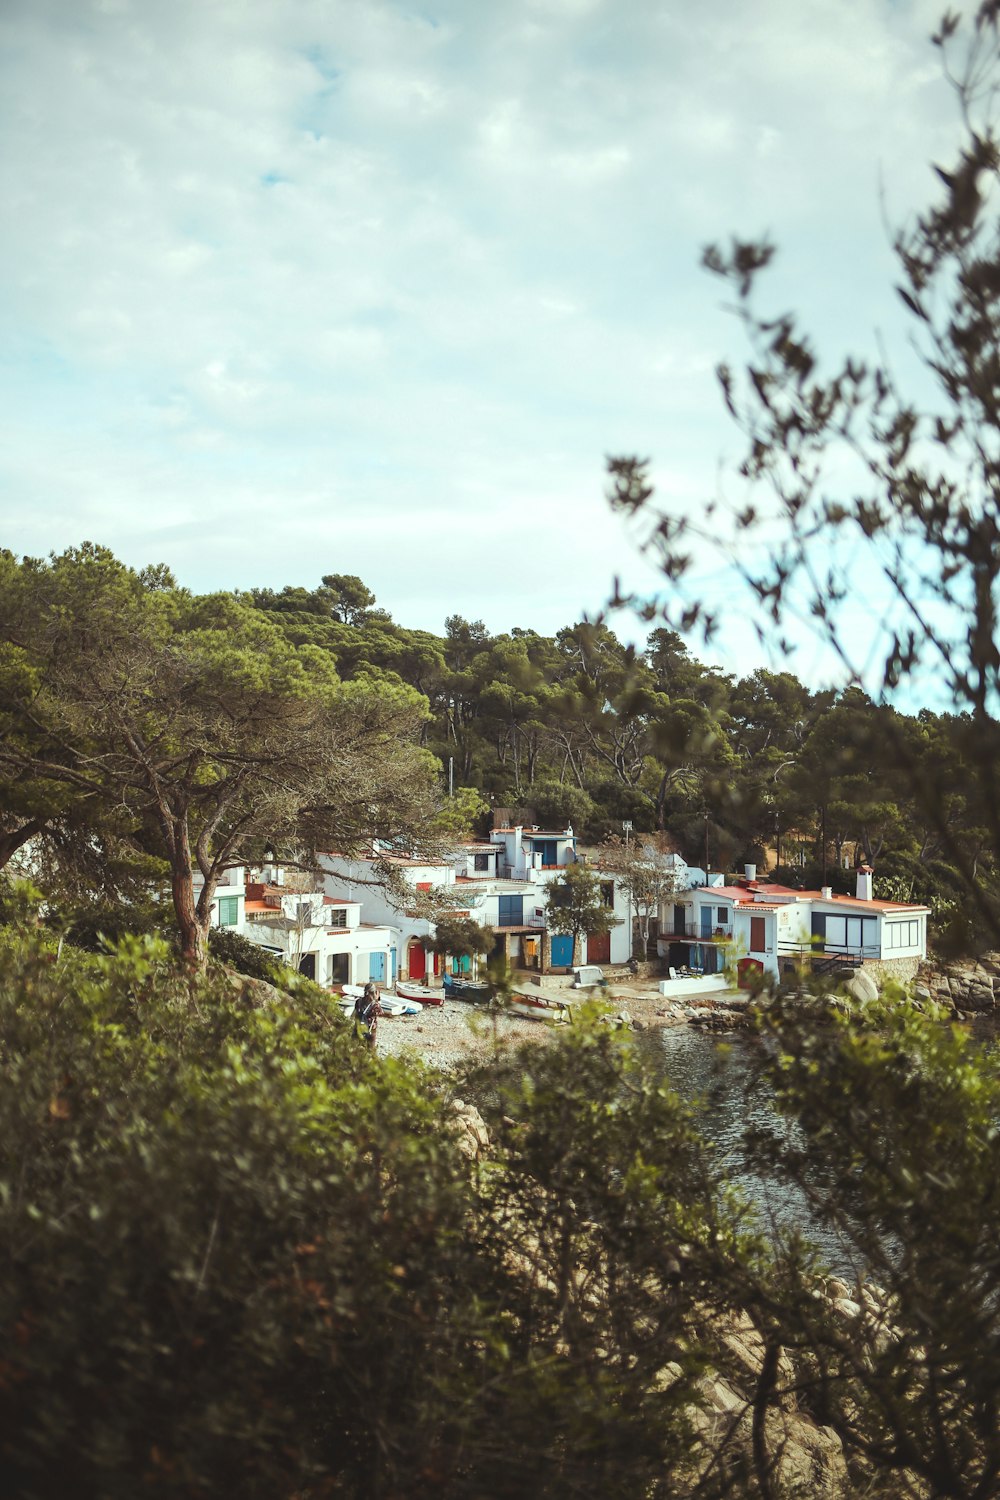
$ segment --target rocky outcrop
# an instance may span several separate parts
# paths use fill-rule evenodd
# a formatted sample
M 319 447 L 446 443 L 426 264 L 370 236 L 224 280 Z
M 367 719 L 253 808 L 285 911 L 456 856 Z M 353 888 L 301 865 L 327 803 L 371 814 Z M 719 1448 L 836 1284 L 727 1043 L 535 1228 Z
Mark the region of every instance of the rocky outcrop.
M 861 1003 L 874 1001 L 878 999 L 879 987 L 872 974 L 863 968 L 858 968 L 846 983 L 845 988 L 852 998 Z
M 489 1131 L 482 1116 L 476 1107 L 460 1099 L 453 1100 L 451 1106 L 457 1131 L 457 1143 L 459 1151 L 471 1160 L 476 1160 L 487 1151 L 490 1145 Z
M 695 1441 L 690 1468 L 685 1476 L 696 1488 L 699 1477 L 720 1467 L 745 1474 L 752 1472 L 762 1456 L 767 1465 L 771 1492 L 785 1500 L 841 1500 L 853 1494 L 843 1444 L 834 1429 L 820 1425 L 798 1407 L 796 1363 L 786 1351 L 780 1352 L 773 1386 L 763 1417 L 763 1455 L 756 1446 L 754 1436 L 755 1402 L 765 1356 L 763 1341 L 747 1313 L 733 1313 L 721 1324 L 712 1318 L 713 1336 L 721 1346 L 719 1368 L 705 1370 L 690 1386 L 692 1398 L 684 1410 Z M 680 1363 L 665 1365 L 660 1378 L 666 1388 L 685 1378 Z M 836 1300 L 835 1290 L 817 1285 L 817 1295 Z
M 727 1032 L 750 1027 L 752 1023 L 752 1004 L 750 996 L 734 992 L 721 992 L 718 996 L 699 996 L 673 999 L 665 997 L 663 1005 L 656 1009 L 654 1025 L 665 1027 L 687 1024 L 706 1030 Z
M 1000 1012 L 1000 953 L 987 953 L 978 959 L 958 960 L 943 964 L 936 961 L 928 961 L 922 964 L 917 977 L 916 992 L 918 997 L 930 999 L 944 1006 L 958 1015 Z

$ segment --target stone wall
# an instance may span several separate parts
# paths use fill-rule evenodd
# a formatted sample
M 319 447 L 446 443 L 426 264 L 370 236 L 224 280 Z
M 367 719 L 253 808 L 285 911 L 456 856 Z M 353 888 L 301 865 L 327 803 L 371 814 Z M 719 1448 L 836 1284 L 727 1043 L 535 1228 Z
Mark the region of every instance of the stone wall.
M 929 960 L 921 964 L 917 977 L 917 993 L 925 995 L 959 1014 L 992 1012 L 1000 1009 L 1000 953 L 993 952 L 983 955 L 979 960 L 960 960 L 944 964 Z
M 917 979 L 920 967 L 920 960 L 915 957 L 902 957 L 893 959 L 865 960 L 864 971 L 873 975 L 879 987 L 891 980 L 906 985 Z

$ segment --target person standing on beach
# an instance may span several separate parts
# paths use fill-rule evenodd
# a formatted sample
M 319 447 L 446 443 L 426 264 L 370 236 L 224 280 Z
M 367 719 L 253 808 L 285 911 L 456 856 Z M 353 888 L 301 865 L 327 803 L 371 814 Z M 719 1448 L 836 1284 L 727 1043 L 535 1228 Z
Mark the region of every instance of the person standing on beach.
M 370 1049 L 374 1051 L 376 1047 L 377 1027 L 378 1018 L 383 1015 L 378 988 L 373 982 L 369 980 L 355 1003 L 355 1013 L 356 1030 L 359 1037 L 364 1034 Z

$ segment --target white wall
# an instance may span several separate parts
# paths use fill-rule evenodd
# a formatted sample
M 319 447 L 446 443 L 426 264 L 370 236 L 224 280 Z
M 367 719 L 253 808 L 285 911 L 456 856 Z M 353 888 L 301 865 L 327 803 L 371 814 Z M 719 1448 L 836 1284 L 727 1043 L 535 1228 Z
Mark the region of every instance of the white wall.
M 885 959 L 926 956 L 926 913 L 911 914 L 907 913 L 882 913 L 880 931 L 881 957 Z

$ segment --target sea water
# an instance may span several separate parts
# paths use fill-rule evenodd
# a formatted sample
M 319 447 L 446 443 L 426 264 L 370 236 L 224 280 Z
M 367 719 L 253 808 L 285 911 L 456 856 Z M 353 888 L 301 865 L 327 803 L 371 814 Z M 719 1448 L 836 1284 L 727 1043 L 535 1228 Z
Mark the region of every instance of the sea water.
M 855 1271 L 850 1248 L 841 1236 L 817 1220 L 801 1190 L 793 1185 L 774 1182 L 760 1175 L 750 1166 L 743 1136 L 749 1127 L 765 1127 L 792 1141 L 796 1128 L 773 1109 L 771 1092 L 761 1077 L 765 1042 L 742 1032 L 720 1035 L 686 1025 L 643 1033 L 642 1045 L 673 1088 L 691 1107 L 700 1134 L 714 1147 L 730 1181 L 752 1207 L 760 1225 L 776 1239 L 783 1228 L 798 1228 L 816 1247 L 823 1261 L 838 1275 L 853 1277 Z

